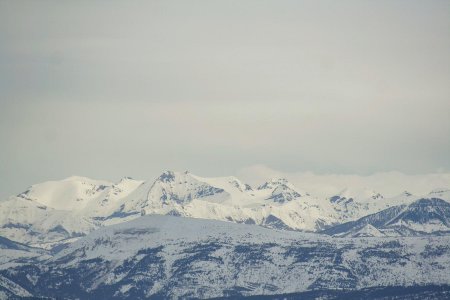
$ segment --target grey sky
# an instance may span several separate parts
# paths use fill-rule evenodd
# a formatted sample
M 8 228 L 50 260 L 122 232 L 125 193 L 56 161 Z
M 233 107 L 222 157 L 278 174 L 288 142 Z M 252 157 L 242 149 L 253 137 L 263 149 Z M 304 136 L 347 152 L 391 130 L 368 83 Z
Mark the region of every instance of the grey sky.
M 19 192 L 32 183 L 74 175 L 114 180 L 126 176 L 151 179 L 165 169 L 189 170 L 204 176 L 235 174 L 241 168 L 256 164 L 265 164 L 282 171 L 302 171 L 367 174 L 395 170 L 411 174 L 450 170 L 450 1 L 120 1 L 5 1 L 0 2 L 0 196 Z

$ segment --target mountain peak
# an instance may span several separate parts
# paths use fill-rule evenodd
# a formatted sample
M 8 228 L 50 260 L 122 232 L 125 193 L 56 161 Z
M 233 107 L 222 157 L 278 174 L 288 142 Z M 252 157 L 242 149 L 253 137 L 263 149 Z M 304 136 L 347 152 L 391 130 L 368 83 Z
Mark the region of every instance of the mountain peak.
M 175 172 L 173 171 L 168 170 L 164 172 L 158 177 L 159 182 L 160 181 L 165 182 L 169 182 L 174 181 L 175 177 Z
M 148 193 L 149 196 L 157 203 L 167 204 L 173 202 L 180 204 L 185 204 L 195 199 L 215 196 L 224 192 L 224 190 L 216 187 L 203 180 L 203 179 L 188 172 L 166 171 L 160 175 L 153 184 Z
M 384 196 L 380 193 L 368 188 L 352 188 L 346 187 L 339 193 L 336 196 L 341 199 L 346 199 L 367 200 L 380 200 L 384 198 Z
M 73 175 L 71 176 L 66 178 L 59 181 L 68 182 L 76 182 L 89 183 L 96 184 L 99 182 L 105 182 L 101 180 L 97 180 L 90 178 L 82 176 Z
M 124 184 L 125 183 L 137 181 L 138 180 L 133 179 L 132 177 L 126 176 L 124 177 L 122 177 L 116 185 Z
M 280 184 L 282 185 L 279 185 L 273 190 L 271 195 L 268 199 L 275 201 L 273 202 L 283 203 L 288 202 L 297 198 L 301 197 L 301 194 L 296 191 L 292 188 L 285 184 Z
M 375 227 L 372 225 L 368 223 L 369 224 L 366 224 L 361 228 L 355 232 L 350 235 L 353 237 L 381 237 L 385 236 L 384 234 Z
M 273 189 L 280 185 L 288 185 L 289 183 L 289 181 L 285 178 L 273 178 L 258 187 L 258 190 L 269 189 Z
M 172 182 L 178 177 L 183 176 L 190 175 L 192 174 L 188 171 L 181 172 L 169 170 L 167 170 L 161 174 L 158 178 L 157 180 L 161 181 L 162 182 Z
M 435 206 L 441 206 L 450 209 L 450 203 L 442 199 L 438 198 L 421 198 L 423 199 L 419 199 L 410 204 L 409 207 L 416 207 Z
M 136 188 L 138 186 L 144 183 L 146 181 L 138 180 L 134 179 L 130 177 L 124 177 L 120 179 L 120 181 L 115 184 L 114 185 L 115 188 L 119 188 L 121 190 L 125 189 L 130 191 L 130 192 Z

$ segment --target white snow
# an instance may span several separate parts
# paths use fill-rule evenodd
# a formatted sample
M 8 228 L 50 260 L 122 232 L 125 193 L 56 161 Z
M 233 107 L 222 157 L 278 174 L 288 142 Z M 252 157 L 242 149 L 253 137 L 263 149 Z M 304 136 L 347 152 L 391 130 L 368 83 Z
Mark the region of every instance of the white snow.
M 142 181 L 125 178 L 116 183 L 75 176 L 58 181 L 50 181 L 34 185 L 19 195 L 0 201 L 0 234 L 13 240 L 41 246 L 48 248 L 64 240 L 69 241 L 103 226 L 115 224 L 131 220 L 143 214 L 174 214 L 189 217 L 238 222 L 254 223 L 263 225 L 270 216 L 278 218 L 288 227 L 295 230 L 316 231 L 324 226 L 354 220 L 396 205 L 410 203 L 422 197 L 405 192 L 393 197 L 386 196 L 370 187 L 361 185 L 359 180 L 354 178 L 355 185 L 344 187 L 334 195 L 326 197 L 319 197 L 307 191 L 300 189 L 284 178 L 274 178 L 256 188 L 251 188 L 235 177 L 204 178 L 187 172 L 177 172 L 167 171 L 155 180 Z M 448 188 L 439 188 L 424 197 L 435 197 L 450 200 L 450 192 Z M 331 196 L 338 196 L 338 201 L 330 201 Z M 402 190 L 410 190 L 411 186 L 403 186 Z M 316 184 L 326 186 L 326 182 Z
M 97 258 L 112 262 L 117 266 L 130 259 L 140 260 L 138 250 L 163 246 L 163 250 L 159 254 L 165 263 L 165 273 L 169 279 L 173 276 L 175 261 L 186 257 L 186 249 L 202 244 L 213 243 L 221 246 L 216 250 L 212 251 L 211 256 L 222 258 L 221 264 L 206 260 L 193 261 L 190 266 L 195 272 L 195 286 L 172 287 L 175 297 L 181 297 L 190 291 L 198 291 L 197 287 L 202 287 L 202 291 L 207 291 L 206 297 L 220 297 L 220 290 L 235 286 L 250 286 L 249 294 L 265 294 L 280 290 L 284 293 L 304 291 L 316 280 L 326 280 L 329 288 L 342 288 L 340 281 L 348 275 L 348 271 L 332 267 L 338 265 L 353 271 L 367 270 L 358 274 L 357 288 L 383 286 L 433 284 L 450 284 L 450 277 L 447 271 L 450 266 L 448 247 L 450 237 L 446 236 L 431 240 L 425 237 L 397 238 L 367 236 L 337 239 L 322 235 L 288 231 L 272 230 L 253 225 L 236 224 L 207 220 L 153 215 L 139 218 L 130 222 L 103 228 L 76 242 L 56 255 L 51 261 L 59 262 L 61 268 L 76 267 L 79 262 Z M 342 260 L 338 262 L 325 253 L 317 253 L 306 259 L 300 260 L 285 254 L 288 249 L 318 247 L 331 252 L 341 248 Z M 267 259 L 259 260 L 257 264 L 245 261 L 242 269 L 237 268 L 235 260 L 239 258 L 234 249 L 239 246 L 245 246 L 258 249 L 257 253 L 267 255 Z M 436 247 L 447 247 L 442 255 L 424 259 L 422 254 L 427 244 Z M 108 284 L 118 283 L 127 273 L 113 275 L 109 273 L 98 279 Z M 377 233 L 376 229 L 366 225 L 359 233 Z M 264 284 L 271 284 L 275 289 L 271 292 L 264 289 Z M 131 287 L 126 282 L 120 290 L 126 292 Z M 156 286 L 162 288 L 167 282 L 162 279 Z M 261 245 L 271 245 L 265 250 L 261 250 Z

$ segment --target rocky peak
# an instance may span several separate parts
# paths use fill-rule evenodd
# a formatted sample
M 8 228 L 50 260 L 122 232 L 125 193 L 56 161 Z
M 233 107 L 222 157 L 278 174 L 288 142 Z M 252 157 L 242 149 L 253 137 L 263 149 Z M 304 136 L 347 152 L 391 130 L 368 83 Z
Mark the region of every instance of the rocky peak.
M 158 178 L 159 181 L 164 182 L 171 182 L 175 180 L 175 172 L 171 171 L 168 170 L 168 171 L 163 172 Z
M 272 179 L 266 182 L 258 187 L 258 190 L 269 189 L 273 189 L 280 185 L 289 185 L 289 183 L 287 179 L 285 178 L 272 178 Z

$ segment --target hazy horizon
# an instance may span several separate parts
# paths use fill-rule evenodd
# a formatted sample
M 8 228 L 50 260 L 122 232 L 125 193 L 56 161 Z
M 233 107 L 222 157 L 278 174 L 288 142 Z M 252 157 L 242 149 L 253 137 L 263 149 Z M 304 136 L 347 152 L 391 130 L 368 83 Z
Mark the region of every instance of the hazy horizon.
M 124 176 L 145 179 L 155 178 L 164 170 L 188 170 L 201 176 L 239 175 L 253 166 L 265 166 L 280 173 L 353 174 L 365 175 L 393 171 L 410 174 L 450 173 L 450 5 L 449 1 L 284 1 L 240 1 L 65 2 L 43 1 L 36 2 L 2 1 L 0 5 L 0 160 L 0 199 L 21 192 L 31 184 L 78 175 L 99 179 L 116 180 Z

